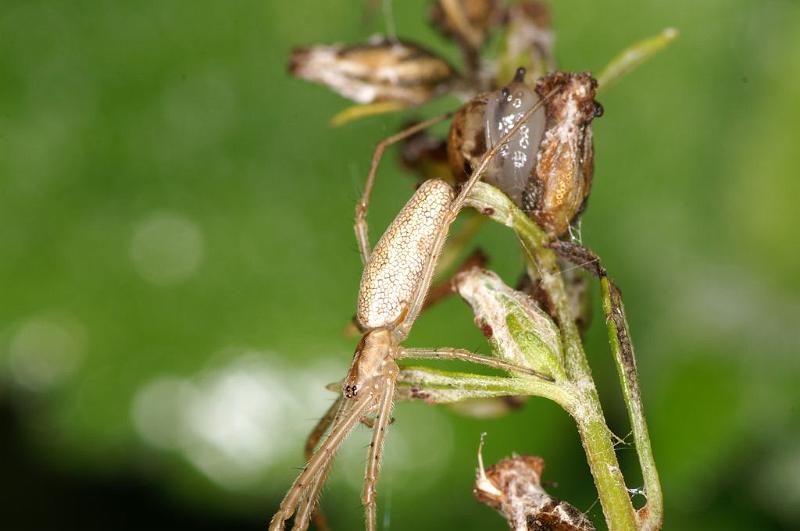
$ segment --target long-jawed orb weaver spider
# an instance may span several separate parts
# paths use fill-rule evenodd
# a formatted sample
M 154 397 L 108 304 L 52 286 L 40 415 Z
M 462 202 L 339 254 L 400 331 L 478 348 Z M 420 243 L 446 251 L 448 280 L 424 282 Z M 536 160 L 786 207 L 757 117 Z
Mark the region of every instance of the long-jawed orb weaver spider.
M 396 362 L 401 359 L 457 359 L 551 380 L 551 376 L 497 359 L 454 348 L 434 349 L 405 348 L 401 346 L 423 306 L 439 256 L 450 226 L 464 205 L 469 192 L 504 146 L 540 107 L 549 95 L 519 115 L 517 122 L 483 156 L 475 170 L 456 196 L 451 186 L 442 180 L 429 180 L 422 184 L 391 224 L 372 251 L 369 245 L 366 221 L 366 212 L 380 157 L 386 146 L 414 133 L 412 128 L 381 144 L 377 149 L 359 207 L 355 227 L 362 258 L 365 265 L 358 296 L 357 319 L 364 333 L 356 349 L 351 366 L 342 384 L 342 394 L 313 431 L 319 435 L 329 429 L 328 435 L 312 456 L 285 496 L 269 527 L 271 531 L 282 530 L 287 520 L 295 514 L 294 529 L 306 529 L 315 507 L 320 490 L 331 468 L 336 451 L 355 426 L 374 412 L 376 418 L 366 421 L 372 425 L 373 433 L 369 447 L 362 497 L 365 512 L 366 528 L 370 531 L 376 530 L 376 488 L 385 433 L 390 420 L 399 368 Z

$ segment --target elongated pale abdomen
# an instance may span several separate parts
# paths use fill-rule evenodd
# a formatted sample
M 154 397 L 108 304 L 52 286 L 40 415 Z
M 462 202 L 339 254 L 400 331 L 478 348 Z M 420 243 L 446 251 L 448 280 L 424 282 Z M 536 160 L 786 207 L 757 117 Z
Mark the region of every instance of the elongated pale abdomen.
M 360 286 L 357 309 L 357 318 L 363 329 L 371 329 L 398 324 L 406 305 L 410 304 L 420 289 L 425 289 L 423 275 L 425 267 L 435 249 L 436 238 L 448 214 L 453 197 L 453 189 L 442 180 L 430 180 L 423 183 L 393 221 L 376 245 L 364 270 Z

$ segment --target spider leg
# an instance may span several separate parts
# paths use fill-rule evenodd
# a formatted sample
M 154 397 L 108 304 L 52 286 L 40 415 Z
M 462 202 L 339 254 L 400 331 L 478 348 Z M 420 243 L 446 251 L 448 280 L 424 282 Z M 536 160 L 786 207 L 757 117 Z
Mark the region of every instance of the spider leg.
M 466 361 L 499 369 L 510 372 L 522 373 L 538 377 L 549 382 L 554 382 L 553 377 L 530 368 L 503 361 L 499 359 L 478 354 L 465 350 L 446 347 L 441 348 L 401 348 L 397 354 L 396 359 L 404 359 L 408 358 L 421 359 L 452 359 Z
M 426 297 L 422 308 L 420 314 L 424 313 L 427 310 L 453 294 L 453 283 L 455 276 L 460 273 L 476 267 L 483 268 L 488 264 L 488 257 L 480 248 L 476 248 L 470 255 L 466 257 L 454 272 L 446 278 L 439 281 L 430 288 Z M 442 272 L 448 268 L 444 266 L 445 255 L 452 251 L 458 252 L 450 247 L 454 240 L 450 240 L 446 244 L 441 256 L 439 265 L 437 267 L 437 274 Z M 477 216 L 473 218 L 482 222 L 485 218 Z
M 380 400 L 378 412 L 369 449 L 366 467 L 362 500 L 365 510 L 366 527 L 367 531 L 376 531 L 376 487 L 378 480 L 386 429 L 390 422 L 394 396 L 395 384 L 397 373 L 395 372 L 385 377 L 384 387 Z
M 332 458 L 327 464 L 307 485 L 306 492 L 297 512 L 294 530 L 299 531 L 305 531 L 312 519 L 317 531 L 324 531 L 328 530 L 327 520 L 318 505 L 320 492 L 329 474 L 333 464 Z M 307 460 L 313 453 L 314 448 L 322 433 L 319 434 L 313 444 L 311 440 L 314 433 L 321 429 L 323 433 L 332 422 L 336 423 L 341 416 L 340 406 L 334 403 L 309 437 L 306 448 Z M 365 416 L 360 419 L 360 422 L 372 430 L 378 420 Z M 336 402 L 341 403 L 344 399 L 340 397 Z M 325 427 L 320 426 L 327 420 Z
M 367 179 L 361 198 L 356 206 L 354 229 L 363 264 L 367 264 L 371 251 L 368 234 L 368 226 L 366 218 L 370 199 L 375 180 L 378 167 L 383 154 L 388 147 L 405 139 L 452 116 L 451 112 L 418 123 L 379 142 L 374 150 Z
M 292 485 L 280 505 L 278 510 L 271 520 L 269 528 L 270 531 L 280 531 L 284 529 L 285 523 L 294 513 L 303 495 L 307 492 L 307 488 L 319 472 L 329 465 L 339 447 L 362 417 L 374 403 L 370 395 L 366 395 L 357 401 L 343 413 L 339 422 L 332 426 L 330 433 L 320 447 L 307 463 L 304 469 Z
M 333 464 L 333 459 L 307 484 L 306 493 L 295 518 L 297 531 L 303 531 L 307 528 L 309 520 L 313 520 L 316 531 L 325 531 L 329 529 L 326 517 L 318 504 L 320 492 L 329 474 Z M 306 446 L 306 460 L 310 459 L 318 441 L 331 422 L 336 423 L 341 415 L 340 407 L 343 400 L 341 395 L 320 421 L 308 438 Z M 365 416 L 360 419 L 361 423 L 371 429 L 374 428 L 375 419 Z
M 309 523 L 313 518 L 315 526 L 318 531 L 323 531 L 328 529 L 326 520 L 321 510 L 317 508 L 320 492 L 329 474 L 333 464 L 333 459 L 329 459 L 323 467 L 307 484 L 305 494 L 299 506 L 295 520 L 293 531 L 305 531 L 308 527 Z
M 304 453 L 306 462 L 310 461 L 316 447 L 322 437 L 330 426 L 339 418 L 343 408 L 343 398 L 340 394 L 309 434 L 307 438 Z M 328 527 L 326 518 L 322 510 L 319 507 L 311 516 L 318 531 L 327 531 Z M 317 497 L 319 488 L 317 492 L 309 495 L 312 499 L 311 507 Z M 298 520 L 303 521 L 306 517 L 302 513 L 298 513 Z M 321 483 L 324 483 L 327 472 L 322 477 Z
M 315 449 L 320 440 L 330 426 L 339 416 L 343 406 L 343 398 L 340 394 L 308 435 L 304 449 L 304 455 L 307 462 L 312 458 Z
M 473 240 L 487 220 L 487 218 L 475 212 L 470 212 L 464 221 L 449 237 L 443 249 L 436 267 L 436 272 L 435 277 L 439 276 L 454 265 L 456 261 L 463 251 Z M 480 250 L 476 250 L 465 260 L 471 260 L 476 253 L 482 255 L 484 264 L 487 259 Z

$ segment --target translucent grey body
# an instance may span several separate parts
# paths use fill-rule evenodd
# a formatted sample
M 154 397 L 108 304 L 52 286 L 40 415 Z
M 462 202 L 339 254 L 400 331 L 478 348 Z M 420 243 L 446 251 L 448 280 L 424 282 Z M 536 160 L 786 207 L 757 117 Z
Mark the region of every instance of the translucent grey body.
M 536 160 L 536 155 L 545 130 L 545 112 L 543 107 L 533 113 L 501 149 L 491 171 L 495 185 L 502 190 L 517 204 L 521 204 L 522 194 L 531 176 Z M 539 96 L 522 81 L 516 79 L 506 87 L 491 94 L 487 101 L 485 113 L 485 131 L 487 148 L 493 147 L 522 117 L 525 113 L 540 101 Z
M 421 286 L 426 266 L 436 252 L 437 237 L 445 219 L 449 214 L 453 196 L 452 188 L 442 180 L 429 180 L 422 184 L 385 232 L 375 247 L 363 272 L 359 292 L 357 308 L 357 319 L 364 330 L 391 326 L 399 323 L 417 295 L 426 291 L 428 286 Z

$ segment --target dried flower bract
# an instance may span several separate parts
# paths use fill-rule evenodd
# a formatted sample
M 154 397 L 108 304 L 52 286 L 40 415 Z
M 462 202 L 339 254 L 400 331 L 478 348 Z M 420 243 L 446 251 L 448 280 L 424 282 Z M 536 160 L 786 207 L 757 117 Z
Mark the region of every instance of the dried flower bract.
M 447 90 L 456 75 L 452 67 L 443 59 L 418 45 L 405 41 L 393 41 L 382 39 L 359 45 L 349 46 L 337 44 L 299 48 L 292 51 L 289 64 L 289 72 L 296 77 L 325 85 L 345 97 L 362 104 L 381 102 L 394 102 L 406 105 L 419 105 Z
M 528 183 L 528 187 L 523 195 L 522 208 L 551 234 L 557 236 L 564 234 L 572 221 L 583 209 L 590 190 L 594 163 L 591 122 L 594 118 L 602 115 L 602 107 L 594 100 L 597 84 L 589 73 L 553 72 L 538 81 L 536 91 L 541 96 L 556 93 L 545 102 L 546 126 L 544 137 L 540 145 L 533 177 Z
M 594 531 L 595 527 L 584 514 L 568 503 L 557 499 L 548 494 L 541 486 L 541 475 L 544 468 L 544 460 L 539 456 L 517 455 L 501 460 L 484 472 L 481 461 L 473 491 L 477 500 L 500 512 L 507 520 L 511 529 L 517 531 Z
M 488 37 L 491 31 L 502 22 L 504 15 L 502 2 L 495 0 L 438 0 L 432 7 L 430 16 L 431 22 L 442 34 L 453 39 L 460 44 L 477 50 Z

